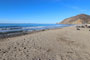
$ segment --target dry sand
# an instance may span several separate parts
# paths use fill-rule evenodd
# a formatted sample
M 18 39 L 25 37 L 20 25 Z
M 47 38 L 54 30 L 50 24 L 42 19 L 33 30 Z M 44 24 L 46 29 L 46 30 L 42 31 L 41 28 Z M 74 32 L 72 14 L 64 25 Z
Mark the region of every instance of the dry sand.
M 90 60 L 90 33 L 89 29 L 83 28 L 85 29 L 78 30 L 77 31 L 75 27 L 69 27 L 65 28 L 52 30 L 49 30 L 45 31 L 32 34 L 16 37 L 14 37 L 6 39 L 0 41 L 0 60 Z

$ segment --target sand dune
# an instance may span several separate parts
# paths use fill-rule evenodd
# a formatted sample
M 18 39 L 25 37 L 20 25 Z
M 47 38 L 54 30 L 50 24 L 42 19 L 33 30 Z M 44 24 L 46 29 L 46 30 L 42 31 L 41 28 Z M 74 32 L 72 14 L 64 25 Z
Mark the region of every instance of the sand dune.
M 90 60 L 90 33 L 89 29 L 85 28 L 80 30 L 76 30 L 76 28 L 74 27 L 69 27 L 65 28 L 52 30 L 49 30 L 40 32 L 27 35 L 16 37 L 8 38 L 0 41 L 0 60 Z

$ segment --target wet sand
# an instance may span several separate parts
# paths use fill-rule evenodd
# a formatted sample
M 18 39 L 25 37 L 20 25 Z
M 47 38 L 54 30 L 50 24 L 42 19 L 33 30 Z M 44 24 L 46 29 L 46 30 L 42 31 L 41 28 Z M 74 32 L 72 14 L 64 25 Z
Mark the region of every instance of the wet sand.
M 15 37 L 5 39 L 1 40 L 3 39 L 0 39 L 0 60 L 90 60 L 90 32 L 88 28 L 83 28 L 79 30 L 75 30 L 77 29 L 74 27 L 68 27 L 60 29 L 49 30 L 43 31 L 36 33 L 26 35 Z

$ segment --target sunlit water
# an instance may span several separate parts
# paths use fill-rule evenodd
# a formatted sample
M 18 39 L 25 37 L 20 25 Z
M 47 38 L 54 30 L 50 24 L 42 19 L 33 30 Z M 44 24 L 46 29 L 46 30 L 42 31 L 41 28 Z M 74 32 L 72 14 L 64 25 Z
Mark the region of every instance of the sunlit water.
M 61 28 L 71 26 L 73 25 L 68 24 L 0 24 L 0 32 L 4 33 L 5 32 L 11 32 L 24 31 L 35 31 L 39 30 L 50 29 Z

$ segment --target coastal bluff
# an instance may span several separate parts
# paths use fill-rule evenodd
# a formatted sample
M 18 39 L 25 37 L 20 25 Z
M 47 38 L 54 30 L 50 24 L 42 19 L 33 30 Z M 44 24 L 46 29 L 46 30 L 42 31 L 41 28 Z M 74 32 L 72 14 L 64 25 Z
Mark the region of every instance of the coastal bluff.
M 82 14 L 78 14 L 80 15 L 75 16 L 65 19 L 61 22 L 58 24 L 90 24 L 90 15 Z

